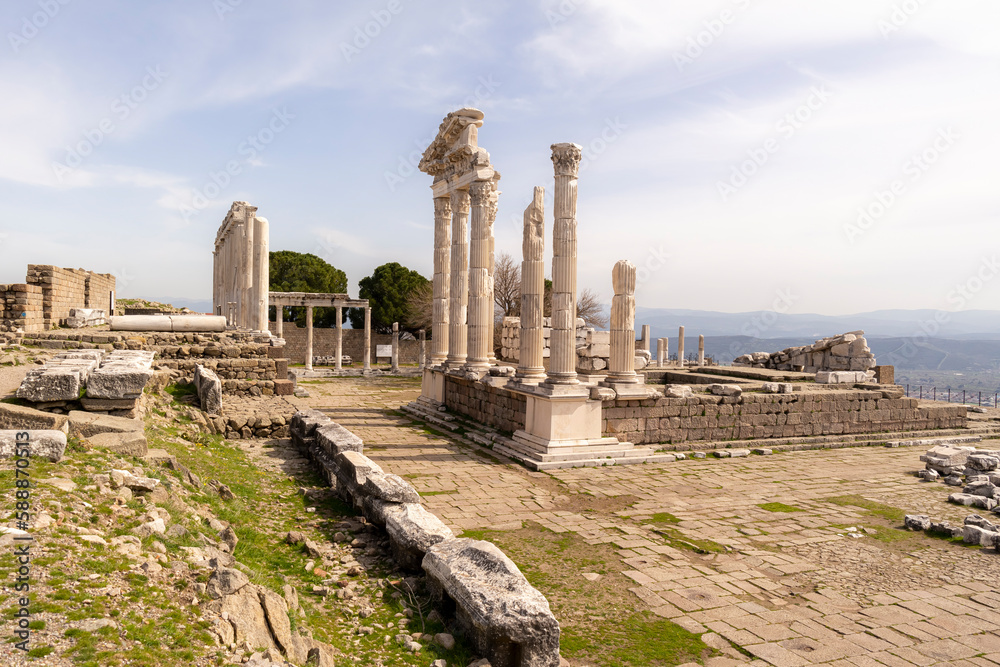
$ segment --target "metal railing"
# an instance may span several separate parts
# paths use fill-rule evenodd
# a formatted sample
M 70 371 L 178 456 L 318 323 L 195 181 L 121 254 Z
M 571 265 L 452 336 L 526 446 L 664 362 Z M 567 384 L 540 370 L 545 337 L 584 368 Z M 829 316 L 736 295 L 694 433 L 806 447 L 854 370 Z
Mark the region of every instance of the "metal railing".
M 949 403 L 954 402 L 967 405 L 990 406 L 990 402 L 988 392 L 986 392 L 985 401 L 984 405 L 984 392 L 967 392 L 967 390 L 961 390 L 961 400 L 958 400 L 958 390 L 953 390 L 949 387 L 941 391 L 942 398 L 938 398 L 938 389 L 935 387 L 926 387 L 922 385 L 918 385 L 917 389 L 911 394 L 910 384 L 906 384 L 906 397 L 916 397 L 920 399 L 941 400 Z M 1000 407 L 1000 392 L 996 392 L 993 398 L 992 407 Z

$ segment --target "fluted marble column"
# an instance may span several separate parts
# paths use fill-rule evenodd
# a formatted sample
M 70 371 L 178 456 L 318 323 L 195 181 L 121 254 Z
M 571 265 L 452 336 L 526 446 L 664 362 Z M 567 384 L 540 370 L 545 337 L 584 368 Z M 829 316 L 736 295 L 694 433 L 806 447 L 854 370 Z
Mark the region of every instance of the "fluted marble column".
M 450 262 L 451 267 L 449 327 L 449 334 L 447 364 L 448 368 L 458 368 L 465 364 L 468 351 L 468 332 L 469 262 L 468 222 L 470 206 L 470 193 L 466 191 L 455 191 L 451 197 L 452 217 L 452 244 Z
M 430 366 L 439 366 L 447 360 L 449 349 L 449 327 L 450 265 L 452 210 L 450 196 L 434 198 L 435 217 L 433 298 L 432 345 Z
M 343 320 L 342 307 L 338 304 L 335 305 L 336 314 L 335 318 L 336 332 L 336 347 L 335 370 L 339 372 L 342 370 L 343 342 Z
M 276 305 L 276 336 L 279 338 L 283 338 L 283 310 L 284 306 L 280 305 Z
M 363 374 L 369 374 L 371 367 L 371 311 L 370 306 L 365 306 L 365 312 L 364 329 L 365 333 L 364 348 Z
M 634 367 L 636 342 L 635 335 L 635 295 L 637 270 L 635 265 L 625 260 L 621 260 L 615 264 L 612 275 L 614 292 L 611 309 L 610 354 L 607 383 L 638 383 L 639 379 Z
M 313 306 L 309 305 L 306 308 L 306 348 L 305 369 L 311 371 L 313 368 Z
M 679 340 L 678 345 L 678 364 L 682 369 L 684 366 L 685 342 L 684 338 L 685 334 L 685 330 L 684 326 L 680 326 L 678 336 Z
M 552 384 L 577 384 L 576 363 L 576 344 L 577 248 L 577 227 L 576 210 L 579 166 L 582 156 L 582 147 L 571 142 L 551 145 L 555 174 L 553 248 L 552 274 L 553 278 L 551 349 L 549 374 L 546 382 Z
M 254 217 L 252 221 L 253 227 L 253 244 L 252 279 L 253 301 L 247 304 L 251 317 L 250 328 L 256 331 L 264 332 L 268 331 L 269 258 L 269 223 L 266 218 Z
M 237 310 L 238 326 L 245 329 L 251 329 L 253 325 L 251 312 L 255 306 L 253 259 L 254 253 L 254 219 L 252 207 L 246 207 L 244 214 L 244 218 L 241 224 L 241 241 L 239 261 L 239 273 L 241 290 L 239 296 Z
M 705 339 L 704 335 L 699 335 L 698 363 L 698 366 L 705 366 Z
M 400 372 L 399 363 L 399 326 L 398 322 L 394 322 L 392 326 L 392 336 L 391 359 L 391 372 L 398 374 Z
M 665 351 L 662 337 L 657 340 L 657 367 L 663 367 L 664 363 L 664 353 Z
M 500 174 L 494 173 L 489 204 L 487 208 L 488 259 L 488 274 L 489 278 L 488 285 L 489 333 L 488 358 L 490 367 L 497 365 L 497 361 L 494 346 L 495 287 L 495 240 L 494 227 L 498 211 L 498 198 L 499 194 L 498 185 Z
M 526 382 L 537 382 L 545 379 L 545 370 L 543 364 L 544 336 L 543 327 L 544 291 L 544 233 L 544 188 L 535 186 L 532 203 L 524 211 L 521 278 L 520 343 L 520 357 L 516 377 Z
M 665 337 L 661 339 L 663 350 L 663 354 L 664 362 L 662 365 L 666 366 L 670 366 L 669 353 L 669 337 Z
M 492 277 L 490 273 L 490 257 L 492 230 L 490 223 L 490 208 L 494 185 L 491 181 L 476 181 L 470 187 L 471 216 L 470 221 L 471 232 L 469 277 L 468 336 L 468 358 L 465 366 L 468 370 L 479 371 L 488 370 L 490 365 L 489 358 L 493 340 L 493 298 Z

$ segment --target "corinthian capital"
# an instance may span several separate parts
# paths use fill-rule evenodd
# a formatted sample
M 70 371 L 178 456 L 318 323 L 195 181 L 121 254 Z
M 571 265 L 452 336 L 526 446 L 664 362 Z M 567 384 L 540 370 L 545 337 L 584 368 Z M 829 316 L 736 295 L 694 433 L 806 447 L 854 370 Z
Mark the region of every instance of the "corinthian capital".
M 579 167 L 582 157 L 582 146 L 572 143 L 560 143 L 551 145 L 552 155 L 552 160 L 555 165 L 555 176 L 577 176 L 579 171 Z
M 489 205 L 491 196 L 493 191 L 493 185 L 491 181 L 474 181 L 469 188 L 469 193 L 471 197 L 471 202 L 473 206 L 484 207 Z

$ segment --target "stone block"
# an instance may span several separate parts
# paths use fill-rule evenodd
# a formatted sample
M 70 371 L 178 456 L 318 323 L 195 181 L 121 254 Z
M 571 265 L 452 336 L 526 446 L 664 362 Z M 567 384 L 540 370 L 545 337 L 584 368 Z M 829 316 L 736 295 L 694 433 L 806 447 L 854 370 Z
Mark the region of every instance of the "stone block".
M 559 667 L 559 626 L 544 596 L 530 585 L 515 564 L 495 546 L 488 542 L 460 538 L 440 542 L 429 548 L 422 564 L 432 596 L 440 601 L 446 596 L 454 602 L 457 625 L 471 641 L 475 650 L 486 657 L 494 667 Z
M 222 409 L 222 382 L 215 372 L 199 364 L 195 367 L 194 381 L 202 410 L 208 414 L 220 414 Z
M 63 456 L 67 443 L 67 435 L 61 430 L 0 430 L 0 458 L 6 459 L 15 458 L 20 445 L 22 450 L 26 444 L 30 458 L 43 458 L 53 462 L 58 462 Z M 24 433 L 28 436 L 26 441 L 23 437 Z M 22 434 L 22 439 L 18 439 L 18 434 Z
M 69 401 L 78 400 L 82 386 L 80 371 L 68 369 L 54 368 L 35 371 L 26 376 L 17 390 L 16 396 L 29 401 L 38 402 Z
M 711 394 L 718 396 L 723 396 L 738 397 L 742 395 L 742 389 L 739 385 L 729 384 L 713 384 L 708 387 Z
M 5 403 L 0 403 L 0 429 L 31 430 L 58 430 L 68 432 L 68 416 L 45 412 L 24 406 Z
M 906 515 L 904 518 L 904 524 L 906 528 L 916 531 L 922 531 L 930 529 L 931 521 L 927 515 Z
M 348 430 L 332 421 L 318 425 L 315 432 L 317 444 L 332 457 L 336 457 L 340 453 L 348 451 L 363 453 L 363 441 L 358 437 Z
M 408 502 L 401 504 L 393 504 L 386 506 L 383 514 L 393 556 L 400 567 L 410 571 L 419 571 L 426 552 L 434 545 L 455 538 L 452 532 L 437 516 L 427 511 L 421 504 Z
M 87 380 L 87 396 L 93 398 L 115 399 L 138 398 L 154 373 L 151 369 L 132 366 L 119 366 L 103 366 L 91 372 Z
M 148 453 L 148 444 L 144 433 L 140 431 L 114 433 L 110 432 L 95 434 L 86 438 L 87 442 L 96 448 L 102 449 L 126 456 L 143 457 Z
M 416 490 L 407 482 L 397 475 L 372 472 L 367 475 L 364 483 L 361 488 L 366 495 L 391 503 L 420 503 L 420 497 Z

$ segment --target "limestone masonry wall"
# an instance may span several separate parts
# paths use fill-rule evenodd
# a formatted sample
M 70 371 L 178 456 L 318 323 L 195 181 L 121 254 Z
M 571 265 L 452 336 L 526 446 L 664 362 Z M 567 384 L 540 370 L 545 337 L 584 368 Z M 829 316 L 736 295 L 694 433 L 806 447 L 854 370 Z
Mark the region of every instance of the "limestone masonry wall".
M 113 332 L 89 333 L 36 332 L 24 334 L 22 343 L 52 349 L 117 349 L 148 350 L 156 353 L 154 369 L 179 370 L 184 377 L 193 377 L 195 367 L 200 364 L 217 373 L 221 380 L 224 394 L 248 396 L 291 394 L 291 384 L 287 379 L 287 364 L 283 348 L 274 348 L 268 343 L 259 342 L 262 338 L 249 333 L 235 332 L 198 334 L 162 332 L 150 333 L 117 333 Z
M 963 406 L 918 407 L 918 400 L 902 397 L 902 390 L 843 390 L 824 392 L 798 392 L 791 394 L 763 394 L 745 393 L 737 397 L 699 395 L 688 398 L 666 398 L 638 401 L 605 401 L 602 417 L 603 433 L 637 444 L 652 443 L 679 443 L 708 440 L 758 439 L 824 435 L 876 433 L 886 431 L 908 431 L 965 427 L 967 409 Z
M 482 383 L 451 376 L 447 376 L 445 389 L 446 407 L 473 420 L 502 432 L 512 432 L 524 428 L 526 421 L 526 398 L 522 395 L 500 388 L 492 387 Z
M 25 284 L 0 285 L 0 332 L 11 332 L 15 331 L 32 332 L 48 330 L 65 323 L 72 308 L 108 308 L 110 291 L 115 290 L 115 276 L 108 274 L 100 274 L 81 269 L 68 269 L 47 265 L 28 265 Z
M 691 442 L 778 438 L 965 428 L 967 409 L 963 406 L 918 407 L 918 399 L 904 398 L 902 389 L 878 390 L 838 390 L 797 392 L 790 394 L 764 394 L 745 392 L 740 396 L 695 395 L 689 398 L 665 398 L 641 400 L 616 400 L 603 402 L 602 434 L 639 445 L 667 443 L 675 445 Z M 525 397 L 508 390 L 449 375 L 446 379 L 446 405 L 449 410 L 502 432 L 511 432 L 524 428 L 526 415 Z
M 285 347 L 286 352 L 285 356 L 294 363 L 302 363 L 305 357 L 306 343 L 306 327 L 297 327 L 294 322 L 284 322 L 282 336 L 286 342 Z M 357 364 L 362 363 L 364 355 L 364 331 L 360 329 L 345 329 L 343 331 L 342 351 L 344 355 L 350 356 L 353 362 Z M 319 328 L 313 327 L 313 356 L 336 356 L 336 328 Z M 415 340 L 399 340 L 399 363 L 404 364 L 415 364 L 419 362 L 420 341 Z M 391 345 L 393 335 L 371 333 L 371 362 L 376 363 L 377 345 Z M 277 336 L 276 323 L 269 322 L 270 331 Z

